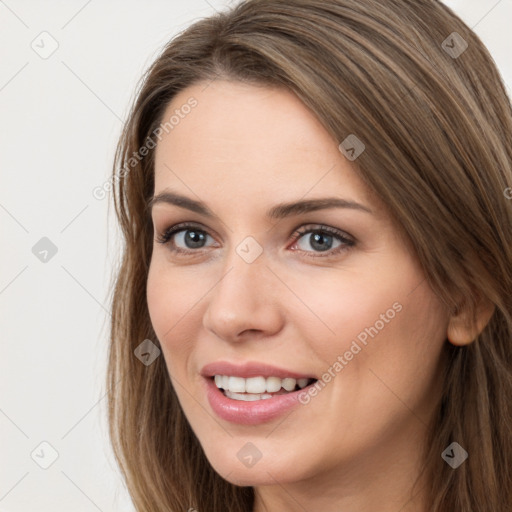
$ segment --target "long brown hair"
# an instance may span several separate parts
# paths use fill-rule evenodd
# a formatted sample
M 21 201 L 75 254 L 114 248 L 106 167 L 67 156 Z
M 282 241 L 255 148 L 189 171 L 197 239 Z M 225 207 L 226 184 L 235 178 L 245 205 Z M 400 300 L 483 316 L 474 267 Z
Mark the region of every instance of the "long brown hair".
M 340 143 L 353 133 L 367 146 L 354 164 L 363 180 L 383 201 L 410 242 L 421 263 L 430 286 L 453 312 L 462 307 L 473 314 L 480 296 L 496 306 L 490 321 L 472 343 L 458 348 L 446 341 L 447 371 L 438 410 L 431 424 L 423 458 L 433 512 L 460 511 L 510 512 L 512 508 L 512 199 L 512 108 L 501 78 L 483 42 L 447 7 L 434 0 L 249 0 L 195 23 L 171 41 L 143 77 L 117 149 L 113 173 L 115 211 L 124 237 L 122 261 L 112 291 L 112 318 L 108 376 L 110 437 L 132 499 L 139 512 L 197 510 L 201 512 L 248 512 L 254 507 L 254 489 L 235 486 L 221 478 L 210 466 L 178 403 L 162 356 L 146 367 L 133 353 L 146 338 L 160 346 L 150 322 L 146 298 L 146 282 L 152 253 L 153 227 L 146 206 L 154 191 L 153 148 L 165 108 L 178 92 L 195 83 L 223 78 L 290 89 L 313 111 L 329 133 Z M 468 451 L 469 458 L 455 471 L 440 456 L 453 441 Z M 133 160 L 135 152 L 148 155 Z

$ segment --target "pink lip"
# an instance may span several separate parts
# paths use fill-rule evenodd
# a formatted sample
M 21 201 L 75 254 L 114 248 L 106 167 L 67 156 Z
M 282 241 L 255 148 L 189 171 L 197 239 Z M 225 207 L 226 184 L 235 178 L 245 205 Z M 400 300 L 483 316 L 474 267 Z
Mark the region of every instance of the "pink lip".
M 303 374 L 280 368 L 264 363 L 252 362 L 248 362 L 241 364 L 235 364 L 224 361 L 220 361 L 205 365 L 201 370 L 201 374 L 205 377 L 211 377 L 215 375 L 221 375 L 234 376 L 246 378 L 261 376 L 266 377 L 274 376 L 283 379 L 288 377 L 297 379 L 304 378 L 318 378 L 310 374 Z
M 278 417 L 299 404 L 299 394 L 306 392 L 309 386 L 300 390 L 266 399 L 247 402 L 228 398 L 217 387 L 212 377 L 207 377 L 204 379 L 206 392 L 209 403 L 214 412 L 221 418 L 227 421 L 243 425 L 256 425 L 270 421 Z

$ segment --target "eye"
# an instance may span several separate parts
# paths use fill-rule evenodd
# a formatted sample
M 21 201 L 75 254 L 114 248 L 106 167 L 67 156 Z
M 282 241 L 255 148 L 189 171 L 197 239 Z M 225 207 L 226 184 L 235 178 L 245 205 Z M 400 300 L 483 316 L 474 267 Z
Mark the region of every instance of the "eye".
M 293 240 L 296 241 L 292 248 L 298 247 L 302 251 L 308 253 L 316 253 L 318 254 L 310 254 L 307 256 L 323 256 L 319 253 L 328 253 L 325 255 L 330 256 L 346 250 L 355 245 L 354 239 L 347 234 L 337 229 L 327 226 L 317 226 L 312 228 L 303 227 L 296 231 L 292 236 Z M 313 248 L 314 251 L 308 250 L 308 247 Z
M 335 228 L 318 225 L 314 227 L 302 227 L 294 232 L 291 237 L 294 243 L 290 249 L 294 250 L 298 250 L 305 253 L 309 256 L 316 257 L 328 256 L 334 255 L 346 250 L 355 245 L 355 240 L 349 235 Z M 169 245 L 169 251 L 176 253 L 186 255 L 192 255 L 207 247 L 206 243 L 208 239 L 214 240 L 207 232 L 194 224 L 186 223 L 180 223 L 165 230 L 156 240 L 157 242 L 165 245 Z M 312 252 L 309 248 L 313 248 Z
M 198 249 L 203 249 L 208 238 L 214 239 L 206 232 L 195 225 L 186 223 L 180 223 L 164 231 L 156 240 L 159 243 L 169 245 L 172 252 L 189 254 Z

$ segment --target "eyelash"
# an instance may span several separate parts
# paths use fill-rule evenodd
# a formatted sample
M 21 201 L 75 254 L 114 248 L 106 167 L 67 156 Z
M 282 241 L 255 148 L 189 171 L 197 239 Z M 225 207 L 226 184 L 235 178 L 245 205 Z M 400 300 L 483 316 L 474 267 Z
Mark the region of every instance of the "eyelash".
M 309 257 L 331 257 L 347 250 L 355 245 L 355 241 L 342 231 L 328 226 L 320 225 L 316 225 L 316 228 L 302 227 L 294 231 L 290 238 L 293 242 L 294 246 L 302 236 L 311 233 L 325 233 L 332 235 L 343 244 L 338 247 L 327 251 L 323 254 L 319 251 L 313 251 L 314 255 L 309 251 L 297 250 L 304 253 Z M 194 249 L 186 250 L 172 245 L 171 240 L 174 235 L 182 231 L 193 230 L 209 235 L 209 233 L 195 224 L 187 223 L 180 223 L 165 230 L 161 235 L 156 238 L 156 242 L 165 245 L 169 245 L 169 250 L 174 253 L 185 255 L 191 255 L 199 253 L 202 249 Z

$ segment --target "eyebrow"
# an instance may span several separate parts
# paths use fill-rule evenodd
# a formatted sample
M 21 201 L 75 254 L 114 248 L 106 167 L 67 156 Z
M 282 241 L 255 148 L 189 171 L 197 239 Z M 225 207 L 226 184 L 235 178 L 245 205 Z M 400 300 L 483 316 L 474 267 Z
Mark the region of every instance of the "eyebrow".
M 266 216 L 270 219 L 281 219 L 292 216 L 319 210 L 333 208 L 341 208 L 352 209 L 368 213 L 373 214 L 372 210 L 365 206 L 357 202 L 336 197 L 321 198 L 284 203 L 275 205 L 266 212 Z M 218 219 L 218 216 L 213 213 L 204 203 L 179 194 L 174 192 L 166 191 L 152 197 L 148 203 L 147 207 L 150 212 L 155 204 L 169 204 L 198 213 L 208 218 Z

